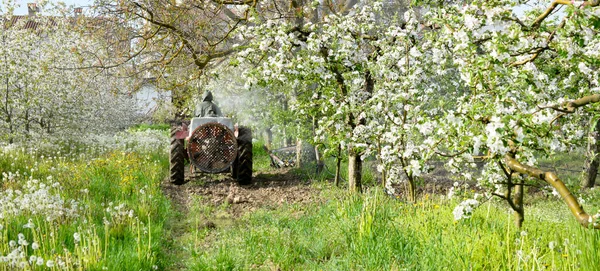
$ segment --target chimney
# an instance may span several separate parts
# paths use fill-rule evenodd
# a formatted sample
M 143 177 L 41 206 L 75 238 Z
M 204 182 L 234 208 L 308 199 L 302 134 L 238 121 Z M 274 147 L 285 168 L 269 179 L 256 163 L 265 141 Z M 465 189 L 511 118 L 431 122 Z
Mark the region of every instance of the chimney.
M 39 13 L 39 8 L 37 7 L 37 3 L 27 3 L 28 11 L 28 15 L 31 16 L 35 16 L 38 11 Z
M 74 16 L 77 17 L 81 16 L 82 14 L 82 7 L 78 7 L 74 9 Z

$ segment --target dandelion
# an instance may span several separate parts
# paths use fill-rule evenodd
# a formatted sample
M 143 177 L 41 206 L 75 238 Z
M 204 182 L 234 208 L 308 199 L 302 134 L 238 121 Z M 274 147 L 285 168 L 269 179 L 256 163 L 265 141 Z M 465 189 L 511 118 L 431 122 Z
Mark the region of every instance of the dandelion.
M 41 266 L 44 264 L 44 259 L 40 257 L 39 257 L 36 262 L 36 265 Z
M 50 268 L 54 267 L 54 261 L 50 260 L 49 259 L 46 263 L 46 265 L 49 269 Z
M 527 236 L 527 232 L 526 231 L 522 231 L 521 230 L 520 235 L 524 237 L 525 236 Z
M 66 265 L 66 264 L 63 260 L 59 258 L 58 260 L 57 258 L 57 264 L 59 267 L 64 269 Z
M 523 251 L 522 250 L 518 250 L 517 249 L 516 254 L 519 258 L 522 258 L 523 256 Z
M 35 225 L 32 221 L 32 219 L 29 219 L 28 223 L 24 225 L 23 224 L 23 228 L 28 228 L 32 229 L 36 226 Z
M 454 188 L 456 187 L 451 187 L 448 191 L 447 197 L 448 199 L 452 199 L 452 197 L 453 197 L 455 193 Z
M 556 245 L 554 241 L 550 241 L 548 245 L 551 250 L 555 250 L 554 249 Z
M 37 242 L 33 242 L 31 245 L 33 250 L 36 250 L 40 248 L 39 244 Z
M 80 242 L 81 240 L 80 234 L 76 232 L 76 233 L 73 234 L 74 240 L 74 241 L 76 244 Z
M 21 233 L 19 233 L 18 236 L 18 244 L 24 246 L 30 245 L 29 244 L 25 238 L 25 236 Z

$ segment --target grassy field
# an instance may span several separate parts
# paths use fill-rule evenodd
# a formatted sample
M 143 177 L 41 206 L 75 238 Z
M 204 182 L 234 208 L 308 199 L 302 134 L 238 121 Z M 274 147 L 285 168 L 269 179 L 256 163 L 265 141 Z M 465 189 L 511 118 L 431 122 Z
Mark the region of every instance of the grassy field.
M 200 195 L 186 194 L 188 205 L 177 209 L 160 188 L 168 172 L 165 129 L 155 130 L 150 127 L 140 127 L 118 137 L 91 144 L 51 151 L 6 147 L 0 151 L 0 270 L 331 270 L 597 270 L 600 265 L 600 232 L 583 228 L 576 223 L 564 204 L 557 198 L 540 196 L 526 199 L 526 220 L 523 229 L 515 228 L 512 215 L 505 204 L 492 200 L 480 205 L 469 220 L 454 221 L 452 210 L 463 198 L 448 199 L 441 195 L 422 195 L 416 204 L 406 203 L 403 199 L 387 195 L 380 189 L 372 186 L 362 195 L 351 195 L 344 190 L 331 185 L 327 178 L 317 178 L 308 171 L 296 170 L 298 179 L 313 179 L 293 185 L 310 186 L 316 193 L 310 202 L 283 202 L 277 205 L 262 206 L 237 216 L 223 215 L 234 207 L 230 202 L 206 204 Z M 600 192 L 597 188 L 583 195 L 588 212 L 595 213 L 600 205 Z M 268 171 L 269 160 L 259 144 L 255 144 L 255 171 Z M 180 187 L 183 194 L 189 186 L 203 184 L 193 183 Z
M 163 149 L 154 147 L 152 152 L 148 146 L 113 142 L 106 146 L 78 146 L 78 152 L 61 153 L 61 147 L 50 150 L 40 150 L 20 148 L 6 148 L 0 152 L 1 186 L 0 197 L 0 270 L 154 270 L 163 268 L 161 252 L 163 225 L 169 217 L 171 207 L 160 188 L 160 182 L 165 178 L 168 161 Z M 124 141 L 128 137 L 143 137 L 148 135 L 133 132 L 122 136 Z
M 188 263 L 189 270 L 367 270 L 596 270 L 600 263 L 600 232 L 581 228 L 572 218 L 561 202 L 554 201 L 540 202 L 530 208 L 530 214 L 524 228 L 516 229 L 513 225 L 513 218 L 505 206 L 490 201 L 477 209 L 471 219 L 458 222 L 453 221 L 452 211 L 458 202 L 427 196 L 416 204 L 407 204 L 388 196 L 375 188 L 362 196 L 353 196 L 326 185 L 322 187 L 321 202 L 308 205 L 289 204 L 273 210 L 265 209 L 246 215 L 232 224 L 217 228 L 189 229 L 196 237 L 193 248 L 194 252 Z

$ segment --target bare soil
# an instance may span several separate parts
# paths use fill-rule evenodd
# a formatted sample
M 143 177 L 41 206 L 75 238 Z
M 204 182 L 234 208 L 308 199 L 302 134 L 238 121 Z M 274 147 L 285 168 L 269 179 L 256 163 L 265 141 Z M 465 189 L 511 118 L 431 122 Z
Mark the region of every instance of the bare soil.
M 254 173 L 252 185 L 240 185 L 227 174 L 196 174 L 192 176 L 186 168 L 186 184 L 177 186 L 170 183 L 168 179 L 164 180 L 162 184 L 163 191 L 171 200 L 177 210 L 183 214 L 187 214 L 192 198 L 200 200 L 202 204 L 211 205 L 216 207 L 228 204 L 227 208 L 223 209 L 227 212 L 228 217 L 237 218 L 261 208 L 275 208 L 283 204 L 304 203 L 311 203 L 319 200 L 319 191 L 311 184 L 311 180 L 296 175 L 289 167 Z M 438 168 L 432 172 L 424 176 L 423 183 L 417 184 L 417 193 L 418 197 L 428 194 L 446 194 L 449 188 L 453 186 L 453 180 L 449 178 L 450 174 L 442 168 Z M 405 198 L 406 189 L 404 184 L 396 184 L 395 189 L 398 198 Z
M 234 180 L 225 174 L 197 174 L 193 176 L 186 171 L 186 184 L 178 186 L 170 183 L 168 179 L 164 181 L 162 185 L 163 191 L 172 201 L 176 208 L 183 213 L 187 213 L 192 197 L 200 199 L 202 203 L 218 206 L 229 204 L 226 210 L 232 217 L 238 217 L 261 208 L 274 208 L 285 203 L 310 203 L 317 199 L 319 191 L 310 185 L 310 180 L 304 180 L 292 173 L 289 168 L 275 169 L 268 172 L 255 173 L 252 185 L 240 185 Z

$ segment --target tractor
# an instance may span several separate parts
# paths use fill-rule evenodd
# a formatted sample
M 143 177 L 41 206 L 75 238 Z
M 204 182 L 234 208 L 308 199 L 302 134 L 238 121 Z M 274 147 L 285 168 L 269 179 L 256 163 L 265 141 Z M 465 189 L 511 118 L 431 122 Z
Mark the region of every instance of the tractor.
M 189 161 L 191 175 L 197 172 L 208 173 L 229 173 L 241 185 L 252 184 L 252 137 L 251 130 L 246 127 L 238 127 L 230 118 L 218 117 L 196 117 L 189 122 L 181 121 L 172 126 L 171 131 L 170 158 L 170 182 L 179 186 L 185 183 L 185 162 Z

